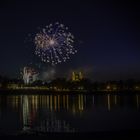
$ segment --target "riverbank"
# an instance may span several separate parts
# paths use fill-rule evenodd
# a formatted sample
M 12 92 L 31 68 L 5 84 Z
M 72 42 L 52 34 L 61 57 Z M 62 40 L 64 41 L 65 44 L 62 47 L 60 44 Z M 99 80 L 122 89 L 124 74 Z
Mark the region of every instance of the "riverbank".
M 69 91 L 64 90 L 58 91 L 53 90 L 37 89 L 32 90 L 34 89 L 0 89 L 0 95 L 6 95 L 4 94 L 13 95 L 25 95 L 23 94 L 30 95 L 42 95 L 55 94 L 53 95 L 57 94 L 55 95 L 62 94 L 62 95 L 65 94 L 63 95 L 68 94 L 75 94 L 73 95 L 78 94 L 96 94 L 94 95 L 99 94 L 101 95 L 104 94 L 102 95 L 107 94 L 111 94 L 115 95 L 114 94 L 120 95 L 124 94 L 122 95 L 129 94 L 131 95 L 136 94 L 140 94 L 140 91 L 131 90 L 127 90 L 113 91 L 96 91 L 80 90 L 67 90 Z
M 33 138 L 38 139 L 43 138 L 47 139 L 45 138 L 52 139 L 74 139 L 72 138 L 77 139 L 82 139 L 80 138 L 89 139 L 112 139 L 116 140 L 124 138 L 122 139 L 136 139 L 140 138 L 140 130 L 124 130 L 122 131 L 112 131 L 106 132 L 108 131 L 100 132 L 90 132 L 84 133 L 86 132 L 82 133 L 54 133 L 55 132 L 51 133 L 23 133 L 10 135 L 6 134 L 0 134 L 0 137 L 6 137 L 11 139 L 11 137 L 16 138 Z

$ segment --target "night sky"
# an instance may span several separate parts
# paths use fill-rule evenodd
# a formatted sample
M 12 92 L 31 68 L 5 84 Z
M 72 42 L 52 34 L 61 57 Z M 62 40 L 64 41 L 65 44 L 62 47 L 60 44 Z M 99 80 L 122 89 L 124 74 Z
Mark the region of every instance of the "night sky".
M 0 2 L 0 71 L 0 75 L 6 75 L 12 77 L 20 77 L 20 69 L 27 65 L 32 61 L 34 63 L 33 52 L 32 48 L 35 47 L 33 43 L 27 41 L 29 33 L 33 35 L 37 32 L 37 27 L 44 27 L 49 24 L 58 21 L 69 27 L 70 32 L 74 33 L 75 39 L 75 46 L 78 50 L 77 54 L 71 57 L 71 59 L 65 63 L 58 65 L 53 68 L 45 63 L 46 71 L 50 69 L 54 69 L 56 75 L 60 77 L 69 75 L 72 70 L 80 70 L 84 72 L 85 76 L 90 77 L 91 79 L 99 81 L 104 80 L 122 80 L 131 78 L 140 79 L 140 7 L 138 3 L 100 2 L 97 1 L 91 2 L 58 1 L 41 1 L 43 0 L 35 1 L 32 0 L 24 1 L 13 0 L 12 2 L 6 1 Z

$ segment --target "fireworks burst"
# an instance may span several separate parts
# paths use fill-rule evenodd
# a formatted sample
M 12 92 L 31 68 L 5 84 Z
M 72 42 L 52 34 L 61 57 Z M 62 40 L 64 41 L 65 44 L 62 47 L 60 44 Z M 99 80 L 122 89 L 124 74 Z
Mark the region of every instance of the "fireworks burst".
M 70 55 L 73 54 L 74 54 L 78 51 L 74 48 L 73 43 L 74 45 L 74 36 L 68 31 L 68 27 L 65 27 L 64 25 L 57 22 L 55 24 L 51 24 L 42 29 L 40 32 L 35 35 L 35 37 L 34 41 L 36 46 L 35 53 L 35 54 L 39 56 L 43 62 L 52 63 L 50 64 L 55 65 L 59 63 L 64 62 L 68 59 L 70 59 Z

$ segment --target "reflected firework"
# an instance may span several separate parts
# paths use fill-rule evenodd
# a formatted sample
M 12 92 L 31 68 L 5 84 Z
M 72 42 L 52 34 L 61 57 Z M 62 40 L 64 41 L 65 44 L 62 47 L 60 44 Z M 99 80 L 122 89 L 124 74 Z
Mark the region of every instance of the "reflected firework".
M 52 63 L 50 64 L 55 65 L 59 63 L 64 62 L 68 59 L 70 59 L 70 55 L 73 54 L 74 54 L 78 51 L 74 48 L 73 43 L 74 45 L 74 36 L 68 31 L 68 27 L 65 27 L 64 25 L 57 22 L 53 24 L 51 24 L 49 25 L 44 28 L 38 33 L 35 36 L 34 42 L 36 46 L 35 53 L 36 55 L 40 57 L 43 62 Z

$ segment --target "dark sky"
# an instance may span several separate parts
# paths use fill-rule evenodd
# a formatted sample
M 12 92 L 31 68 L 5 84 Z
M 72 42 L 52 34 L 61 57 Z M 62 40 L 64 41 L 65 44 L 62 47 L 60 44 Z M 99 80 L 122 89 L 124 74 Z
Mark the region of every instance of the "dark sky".
M 103 80 L 113 80 L 133 78 L 140 79 L 140 7 L 139 3 L 131 3 L 107 2 L 95 1 L 91 2 L 69 1 L 41 1 L 43 0 L 35 1 L 31 0 L 25 1 L 13 0 L 12 2 L 8 1 L 0 1 L 0 49 L 0 75 L 6 75 L 12 77 L 19 77 L 20 69 L 27 65 L 32 61 L 33 53 L 31 48 L 35 45 L 25 41 L 29 34 L 35 34 L 38 27 L 43 27 L 51 23 L 58 21 L 69 27 L 71 32 L 75 35 L 75 46 L 78 50 L 78 53 L 65 63 L 55 66 L 55 72 L 57 76 L 68 75 L 69 71 L 76 70 L 82 70 L 86 76 L 98 81 Z M 49 64 L 45 64 L 47 68 Z

